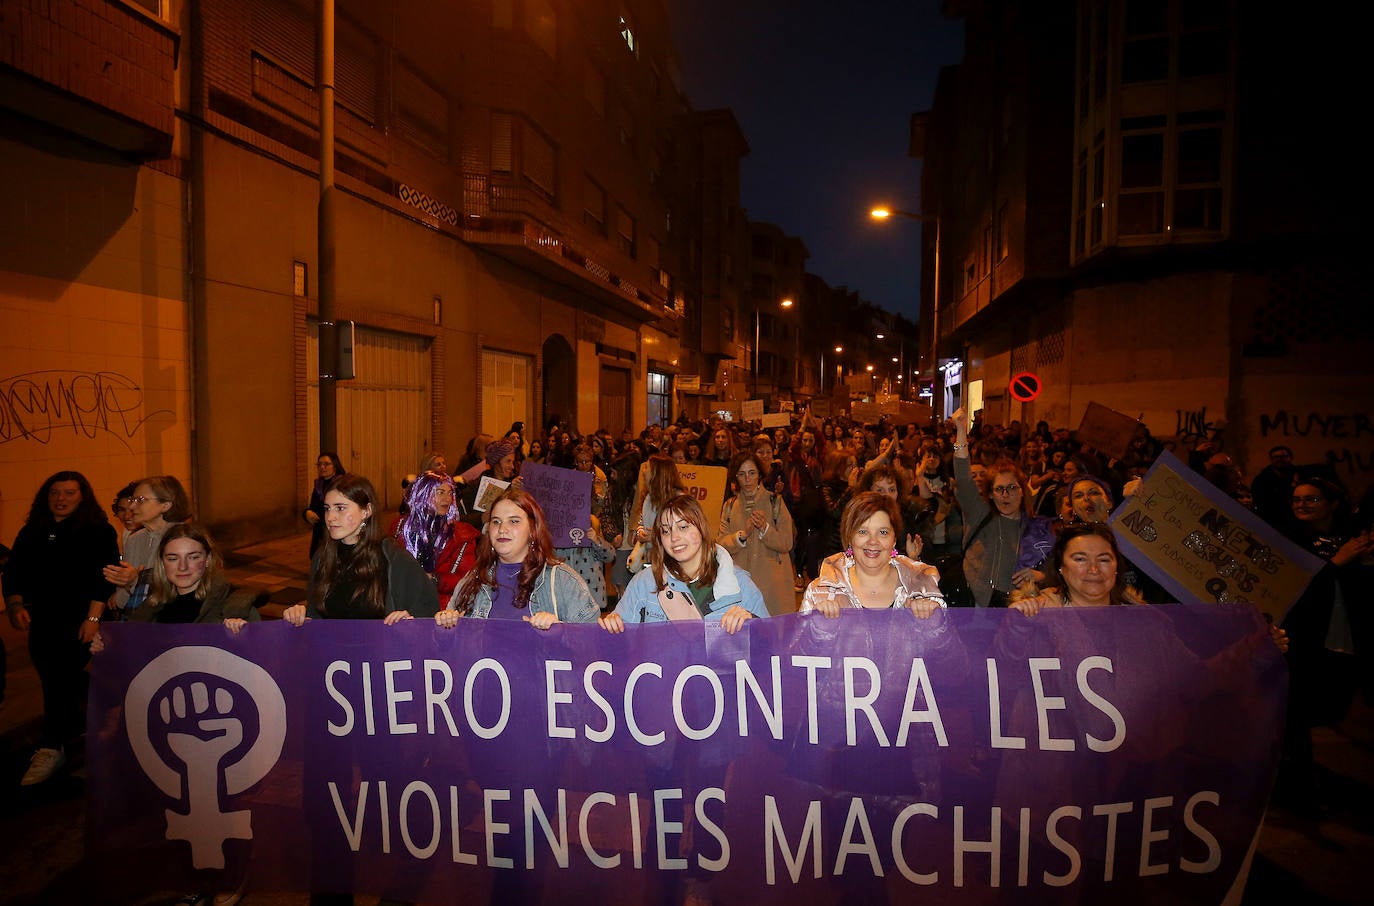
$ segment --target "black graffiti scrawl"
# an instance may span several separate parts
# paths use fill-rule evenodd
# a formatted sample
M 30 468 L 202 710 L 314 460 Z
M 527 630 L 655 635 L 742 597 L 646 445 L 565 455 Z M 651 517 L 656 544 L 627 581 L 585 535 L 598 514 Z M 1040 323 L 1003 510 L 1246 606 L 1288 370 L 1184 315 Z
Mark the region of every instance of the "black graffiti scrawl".
M 169 409 L 145 411 L 143 390 L 131 377 L 115 372 L 96 372 L 51 370 L 24 373 L 0 379 L 0 445 L 24 439 L 46 445 L 58 432 L 69 431 L 78 436 L 92 439 L 108 433 L 129 449 L 129 441 L 151 420 L 160 415 L 175 416 Z

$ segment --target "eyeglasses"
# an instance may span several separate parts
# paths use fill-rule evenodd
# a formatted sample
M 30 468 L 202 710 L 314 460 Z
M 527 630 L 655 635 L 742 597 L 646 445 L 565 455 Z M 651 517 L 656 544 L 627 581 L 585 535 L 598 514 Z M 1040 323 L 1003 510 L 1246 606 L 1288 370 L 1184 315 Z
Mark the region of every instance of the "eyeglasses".
M 1010 496 L 1015 493 L 1020 491 L 1020 485 L 1009 485 L 997 486 L 992 488 L 992 493 L 1001 496 Z
M 743 479 L 743 478 L 758 477 L 760 473 L 755 470 L 741 470 L 736 473 L 736 477 Z
M 133 506 L 139 505 L 144 502 L 151 500 L 157 500 L 161 502 L 160 498 L 143 496 L 139 496 L 137 497 L 129 498 L 129 504 Z
M 1294 496 L 1290 499 L 1293 504 L 1314 504 L 1322 502 L 1326 499 L 1319 495 L 1308 495 L 1304 496 Z

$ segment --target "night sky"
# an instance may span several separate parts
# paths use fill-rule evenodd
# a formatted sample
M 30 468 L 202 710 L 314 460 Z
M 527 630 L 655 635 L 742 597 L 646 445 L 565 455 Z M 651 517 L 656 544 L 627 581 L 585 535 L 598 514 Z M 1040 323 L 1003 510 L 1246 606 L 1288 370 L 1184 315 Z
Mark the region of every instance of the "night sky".
M 879 225 L 867 216 L 872 202 L 882 201 L 911 211 L 919 208 L 920 162 L 907 156 L 909 114 L 930 108 L 939 68 L 959 61 L 962 54 L 962 20 L 943 18 L 936 0 L 668 0 L 680 60 L 684 91 L 694 109 L 732 108 L 752 149 L 742 166 L 742 199 L 750 220 L 776 223 L 789 234 L 802 237 L 811 255 L 806 268 L 834 286 L 847 285 L 877 305 L 915 319 L 919 304 L 919 223 L 899 218 Z

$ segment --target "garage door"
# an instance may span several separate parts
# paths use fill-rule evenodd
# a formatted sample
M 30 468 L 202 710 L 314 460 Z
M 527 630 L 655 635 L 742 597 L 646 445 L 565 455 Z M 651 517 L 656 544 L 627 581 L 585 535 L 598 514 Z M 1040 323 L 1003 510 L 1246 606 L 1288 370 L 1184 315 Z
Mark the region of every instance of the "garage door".
M 338 451 L 348 471 L 368 477 L 376 487 L 384 509 L 398 509 L 402 499 L 401 479 L 415 471 L 430 451 L 431 401 L 431 338 L 358 327 L 355 338 L 355 379 L 337 383 L 337 421 Z M 308 456 L 313 460 L 318 421 L 318 322 L 310 321 L 307 353 L 308 395 L 306 436 L 311 439 Z

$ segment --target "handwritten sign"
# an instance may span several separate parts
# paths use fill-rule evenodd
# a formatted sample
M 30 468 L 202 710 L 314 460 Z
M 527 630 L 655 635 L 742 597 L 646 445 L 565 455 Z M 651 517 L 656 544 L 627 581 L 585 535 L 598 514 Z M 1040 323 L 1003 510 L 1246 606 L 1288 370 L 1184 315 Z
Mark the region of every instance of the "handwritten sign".
M 679 465 L 677 471 L 687 493 L 695 496 L 704 511 L 709 527 L 718 525 L 727 487 L 727 468 L 712 466 Z
M 1122 503 L 1112 515 L 1111 524 L 1125 553 L 1181 602 L 1214 601 L 1225 603 L 1248 603 L 1280 622 L 1322 565 L 1322 560 L 1293 544 L 1255 515 L 1208 483 L 1168 452 L 1161 454 L 1135 494 Z
M 539 503 L 544 511 L 555 548 L 585 547 L 591 545 L 590 534 L 591 498 L 594 477 L 592 473 L 527 462 L 522 466 L 521 475 L 525 488 Z
M 1090 401 L 1077 431 L 1077 439 L 1110 456 L 1119 459 L 1125 457 L 1138 425 L 1136 419 L 1094 402 Z
M 824 418 L 829 416 L 831 412 L 831 400 L 826 397 L 819 397 L 811 400 L 809 404 L 809 410 L 813 418 Z
M 480 512 L 487 512 L 492 503 L 510 486 L 510 482 L 499 480 L 485 474 L 481 480 L 474 503 L 474 509 Z
M 857 423 L 868 425 L 877 424 L 884 414 L 881 405 L 877 403 L 856 402 L 851 404 L 851 419 Z
M 761 422 L 761 427 L 765 428 L 788 427 L 790 424 L 790 417 L 789 412 L 783 412 L 763 414 Z
M 790 413 L 794 411 L 795 407 L 795 402 L 791 400 L 783 400 L 779 402 L 779 409 L 781 412 Z
M 745 421 L 752 420 L 758 421 L 763 418 L 764 412 L 764 402 L 760 399 L 751 399 L 743 402 L 741 411 L 742 417 Z

